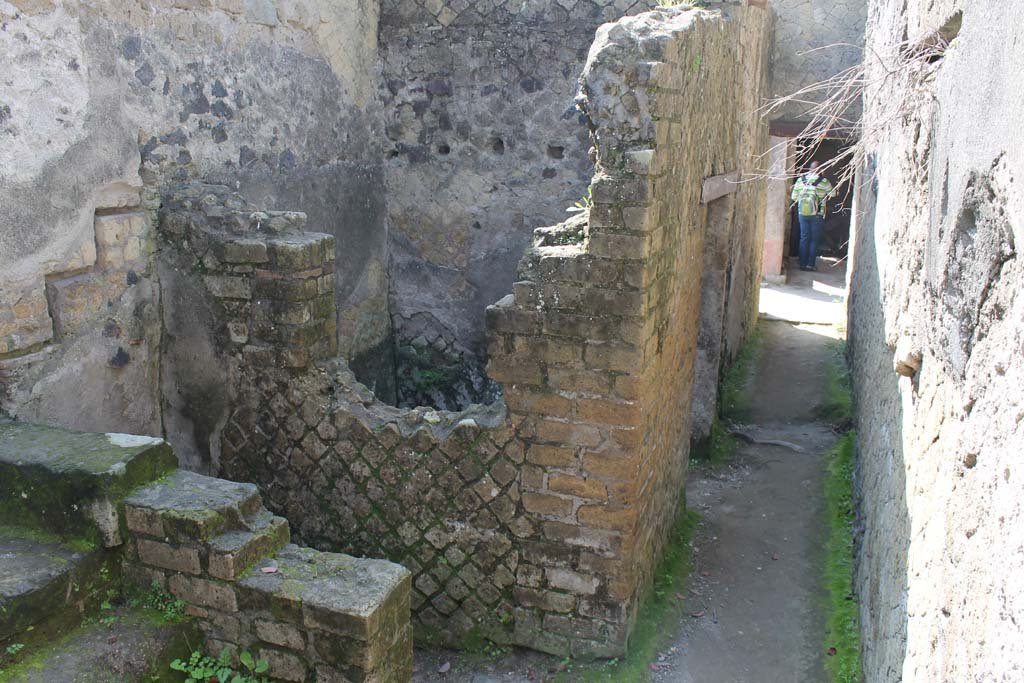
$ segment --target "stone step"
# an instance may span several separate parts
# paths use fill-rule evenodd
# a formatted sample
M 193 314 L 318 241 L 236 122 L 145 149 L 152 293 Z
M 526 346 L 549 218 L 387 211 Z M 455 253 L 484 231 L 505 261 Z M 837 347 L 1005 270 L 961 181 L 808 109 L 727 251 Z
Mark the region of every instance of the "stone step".
M 69 546 L 54 538 L 49 538 L 37 531 L 13 527 L 0 527 L 0 644 L 26 640 L 30 627 L 37 635 L 45 630 L 49 634 L 60 633 L 76 625 L 85 610 L 94 606 L 102 599 L 108 572 L 100 572 L 106 551 L 85 546 Z
M 188 659 L 191 644 L 196 644 L 201 639 L 193 622 L 168 623 L 156 617 L 152 611 L 123 608 L 104 613 L 107 618 L 77 628 L 34 651 L 26 650 L 14 657 L 13 663 L 0 673 L 0 679 L 8 683 L 82 683 L 88 681 L 118 681 L 122 683 L 148 683 L 154 680 L 181 680 L 181 675 L 170 670 L 169 664 L 174 658 Z
M 290 531 L 287 520 L 265 511 L 252 520 L 250 530 L 236 531 L 229 531 L 214 538 L 208 545 L 208 573 L 216 578 L 228 581 L 234 581 L 259 560 L 277 553 L 290 542 Z
M 259 525 L 265 512 L 257 487 L 252 484 L 240 483 L 204 476 L 181 469 L 158 481 L 137 490 L 125 500 L 127 523 L 130 531 L 174 543 L 187 542 L 207 542 L 224 533 L 231 531 L 248 531 Z
M 306 674 L 318 680 L 410 681 L 412 665 L 412 632 L 409 620 L 411 575 L 405 568 L 385 560 L 364 559 L 289 545 L 274 556 L 258 563 L 236 583 L 238 606 L 256 639 L 251 643 L 242 643 L 270 663 L 270 675 L 285 680 L 305 680 Z M 316 671 L 308 671 L 304 661 Z
M 101 542 L 109 548 L 122 542 L 117 513 L 118 504 L 129 492 L 139 486 L 153 481 L 176 468 L 177 460 L 170 448 L 162 439 L 120 434 L 87 433 L 15 421 L 0 416 L 0 523 L 44 528 L 65 538 L 79 537 Z

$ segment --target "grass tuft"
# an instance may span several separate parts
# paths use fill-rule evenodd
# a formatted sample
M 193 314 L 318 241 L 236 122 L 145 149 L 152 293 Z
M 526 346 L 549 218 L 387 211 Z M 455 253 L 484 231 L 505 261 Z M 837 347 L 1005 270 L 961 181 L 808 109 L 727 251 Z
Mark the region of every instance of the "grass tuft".
M 854 571 L 854 536 L 855 506 L 853 491 L 856 433 L 853 429 L 853 411 L 849 372 L 845 360 L 843 341 L 830 343 L 831 360 L 828 367 L 827 402 L 815 411 L 820 419 L 830 422 L 835 430 L 844 434 L 828 454 L 824 491 L 828 529 L 823 574 L 824 585 L 828 597 L 825 642 L 825 667 L 832 683 L 861 683 L 859 611 L 857 599 L 853 589 Z
M 854 554 L 853 528 L 854 522 L 854 506 L 852 489 L 854 465 L 855 432 L 851 430 L 846 433 L 827 456 L 828 465 L 825 483 L 826 512 L 829 531 L 825 554 L 824 581 L 828 597 L 825 649 L 827 653 L 825 667 L 833 683 L 859 683 L 862 679 L 860 661 L 860 638 L 858 602 L 853 590 Z

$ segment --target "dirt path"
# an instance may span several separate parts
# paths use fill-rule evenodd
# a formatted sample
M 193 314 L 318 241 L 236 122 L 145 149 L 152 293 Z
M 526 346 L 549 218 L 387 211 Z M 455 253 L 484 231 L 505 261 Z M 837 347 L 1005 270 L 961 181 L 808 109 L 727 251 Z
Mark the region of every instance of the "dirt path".
M 795 447 L 744 443 L 730 464 L 722 468 L 694 468 L 687 489 L 688 504 L 703 516 L 694 538 L 694 566 L 688 598 L 692 616 L 685 619 L 674 650 L 661 663 L 654 680 L 687 683 L 732 683 L 813 682 L 826 680 L 822 665 L 823 618 L 820 570 L 821 549 L 824 539 L 822 486 L 825 467 L 822 455 L 836 440 L 830 429 L 813 418 L 814 406 L 825 402 L 829 336 L 833 328 L 762 321 L 764 341 L 749 378 L 751 425 L 743 430 L 756 439 L 789 443 Z
M 830 339 L 838 337 L 843 319 L 844 268 L 823 262 L 821 274 L 795 271 L 789 284 L 762 287 L 762 346 L 751 367 L 748 383 L 750 423 L 742 430 L 756 441 L 785 442 L 788 446 L 744 442 L 729 464 L 717 467 L 693 465 L 687 481 L 687 504 L 702 515 L 694 537 L 694 567 L 686 600 L 689 616 L 684 617 L 672 642 L 644 674 L 660 683 L 818 683 L 827 680 L 823 669 L 824 597 L 821 587 L 822 545 L 825 540 L 823 486 L 826 452 L 837 439 L 828 426 L 815 419 L 815 407 L 826 402 Z M 590 680 L 591 676 L 565 669 L 558 659 L 520 649 L 491 657 L 446 651 L 418 651 L 414 682 L 488 683 Z M 630 678 L 621 678 L 622 683 L 639 683 Z

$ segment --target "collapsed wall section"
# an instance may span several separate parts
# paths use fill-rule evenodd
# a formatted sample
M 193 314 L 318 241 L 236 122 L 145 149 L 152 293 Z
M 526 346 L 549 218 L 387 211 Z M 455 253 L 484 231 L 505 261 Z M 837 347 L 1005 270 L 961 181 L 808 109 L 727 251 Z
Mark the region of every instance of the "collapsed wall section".
M 1024 145 L 1021 141 L 1024 106 L 1016 83 L 1024 58 L 1013 46 L 1024 38 L 1019 4 L 992 1 L 928 3 L 874 0 L 868 34 L 867 80 L 876 85 L 864 102 L 868 159 L 859 176 L 849 304 L 850 354 L 858 430 L 858 493 L 862 532 L 857 555 L 856 589 L 860 597 L 865 680 L 1013 680 L 1024 672 L 1021 649 L 1024 582 L 1022 488 L 1018 470 L 1024 434 L 1024 350 L 1021 245 L 1024 238 Z
M 171 206 L 161 219 L 171 265 L 191 274 L 189 309 L 205 300 L 234 313 L 210 316 L 221 323 L 210 339 L 226 372 L 227 410 L 216 434 L 222 474 L 259 484 L 272 511 L 291 516 L 295 537 L 318 548 L 393 559 L 412 571 L 411 601 L 419 637 L 456 645 L 481 636 L 561 654 L 615 656 L 625 652 L 632 624 L 679 506 L 688 442 L 689 405 L 699 314 L 706 211 L 701 204 L 702 180 L 754 158 L 761 136 L 754 122 L 739 118 L 743 101 L 740 74 L 763 69 L 768 19 L 761 10 L 735 6 L 720 12 L 665 10 L 604 27 L 587 63 L 581 98 L 597 153 L 591 210 L 563 227 L 538 231 L 538 243 L 524 259 L 514 294 L 488 310 L 492 377 L 503 383 L 507 402 L 457 413 L 385 406 L 314 336 L 292 335 L 290 326 L 303 326 L 307 309 L 302 299 L 275 306 L 269 292 L 257 292 L 257 280 L 326 277 L 328 255 L 274 274 L 276 243 L 295 238 L 285 215 L 264 214 L 284 224 L 282 233 L 271 234 L 228 193 Z M 751 131 L 736 135 L 719 111 L 732 111 Z M 754 200 L 755 184 L 733 199 L 738 206 Z M 266 330 L 253 318 L 265 312 L 272 317 Z M 329 296 L 323 300 L 325 321 L 331 320 Z M 721 106 L 714 112 L 703 103 L 709 97 Z M 250 340 L 236 338 L 245 323 Z M 304 240 L 329 239 L 305 232 Z M 309 353 L 294 353 L 306 341 Z
M 517 263 L 535 227 L 555 223 L 565 217 L 565 208 L 584 197 L 592 171 L 586 125 L 572 104 L 577 79 L 598 25 L 657 6 L 654 0 L 603 0 L 507 2 L 466 2 L 462 0 L 382 0 L 380 34 L 386 143 L 387 210 L 390 230 L 391 309 L 399 367 L 397 401 L 404 406 L 431 404 L 448 410 L 494 399 L 495 387 L 485 377 L 485 307 L 511 290 Z

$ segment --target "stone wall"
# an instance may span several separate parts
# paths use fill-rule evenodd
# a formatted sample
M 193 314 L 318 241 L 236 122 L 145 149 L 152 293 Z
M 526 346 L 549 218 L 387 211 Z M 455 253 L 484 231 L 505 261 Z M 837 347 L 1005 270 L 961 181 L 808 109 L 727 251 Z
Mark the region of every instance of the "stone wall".
M 869 0 L 771 0 L 770 5 L 775 15 L 772 55 L 770 97 L 790 96 L 804 87 L 825 81 L 862 61 L 865 25 L 867 19 Z M 794 102 L 773 113 L 772 117 L 788 120 L 808 120 L 807 105 Z M 824 97 L 825 90 L 801 99 L 820 102 Z M 856 120 L 859 114 L 859 105 L 848 112 L 849 119 Z
M 1012 680 L 1024 673 L 1024 660 L 1018 645 L 1022 636 L 1022 488 L 1018 474 L 1020 444 L 1024 442 L 1024 393 L 1022 267 L 1018 250 L 1024 236 L 1022 97 L 1016 84 L 1024 57 L 1013 45 L 1022 41 L 1024 10 L 1019 2 L 903 2 L 874 0 L 867 42 L 891 75 L 864 105 L 871 157 L 861 172 L 851 278 L 850 346 L 857 412 L 861 528 L 856 585 L 861 601 L 866 680 Z M 923 68 L 894 68 L 923 46 L 937 43 L 937 31 L 953 44 Z M 880 78 L 883 66 L 872 60 L 869 73 Z
M 747 170 L 767 134 L 746 103 L 762 87 L 767 56 L 767 13 L 735 5 L 724 12 L 665 10 L 602 28 L 584 73 L 581 100 L 597 152 L 592 209 L 563 226 L 538 231 L 537 243 L 522 262 L 514 293 L 488 309 L 490 374 L 503 385 L 506 401 L 453 414 L 428 408 L 402 409 L 383 404 L 339 361 L 316 362 L 316 353 L 289 364 L 294 337 L 277 336 L 272 362 L 258 363 L 241 348 L 230 349 L 231 409 L 219 439 L 221 473 L 260 484 L 270 509 L 292 518 L 295 537 L 320 549 L 386 557 L 407 566 L 413 575 L 411 600 L 420 637 L 454 645 L 479 636 L 561 654 L 615 656 L 625 651 L 632 623 L 679 507 L 689 439 L 689 407 L 701 296 L 706 208 L 700 203 L 704 178 L 723 171 Z M 751 182 L 731 194 L 732 214 L 756 243 L 759 226 L 742 218 L 762 215 L 762 186 Z M 759 268 L 754 251 L 752 264 L 734 270 L 732 289 L 748 308 L 734 314 L 736 330 L 745 330 L 753 316 L 753 287 Z M 160 223 L 165 230 L 177 225 L 190 212 L 176 211 Z M 194 274 L 210 267 L 198 252 L 189 267 Z M 737 120 L 728 122 L 711 111 L 737 111 Z M 219 298 L 207 282 L 205 298 Z
M 523 474 L 524 505 L 541 523 L 547 540 L 567 542 L 574 550 L 557 565 L 594 582 L 594 597 L 581 599 L 575 611 L 607 629 L 607 656 L 624 644 L 680 505 L 690 439 L 690 412 L 701 305 L 708 209 L 701 202 L 706 178 L 728 172 L 746 172 L 766 143 L 766 130 L 751 104 L 759 100 L 766 76 L 769 16 L 760 9 L 729 5 L 718 12 L 668 10 L 653 12 L 601 27 L 587 61 L 578 101 L 589 122 L 597 172 L 591 186 L 592 205 L 587 214 L 538 233 L 537 243 L 522 264 L 513 295 L 489 310 L 491 375 L 503 383 L 510 414 L 521 415 L 532 437 Z M 753 182 L 733 191 L 729 214 L 746 232 L 736 245 L 749 259 L 735 268 L 729 283 L 735 303 L 723 334 L 738 345 L 755 316 L 763 183 Z M 561 620 L 541 609 L 531 619 L 538 642 L 555 642 Z
M 335 239 L 330 235 L 304 231 L 307 216 L 299 212 L 260 212 L 223 186 L 195 183 L 179 187 L 167 195 L 160 210 L 160 251 L 159 266 L 163 297 L 160 322 L 164 330 L 161 377 L 164 426 L 181 462 L 193 471 L 216 472 L 219 466 L 220 432 L 236 400 L 235 391 L 240 368 L 306 368 L 313 361 L 337 354 L 337 320 L 334 295 Z
M 0 4 L 0 54 L 8 67 L 0 87 L 0 192 L 6 199 L 0 206 L 0 289 L 6 306 L 0 315 L 0 353 L 6 408 L 26 418 L 86 428 L 160 434 L 157 325 L 153 324 L 159 303 L 156 275 L 146 250 L 148 227 L 166 189 L 190 179 L 226 183 L 260 206 L 284 205 L 306 212 L 317 226 L 338 238 L 337 257 L 343 267 L 335 287 L 337 302 L 344 307 L 337 333 L 342 352 L 349 358 L 387 338 L 386 234 L 381 157 L 380 109 L 377 100 L 377 4 L 369 0 L 340 4 L 317 0 L 185 3 L 173 1 L 106 0 L 90 3 L 16 0 Z M 126 249 L 124 267 L 95 258 L 104 252 L 99 224 L 112 214 L 138 215 L 139 252 Z M 71 407 L 69 402 L 86 393 L 103 395 L 107 400 Z
M 510 291 L 517 264 L 534 228 L 564 219 L 565 208 L 582 199 L 592 172 L 587 129 L 573 102 L 577 79 L 598 25 L 653 7 L 653 0 L 606 0 L 503 2 L 384 0 L 381 7 L 380 37 L 384 76 L 382 95 L 386 120 L 388 212 L 391 232 L 391 311 L 400 361 L 399 400 L 402 405 L 428 404 L 451 408 L 494 399 L 494 386 L 484 378 L 485 307 Z M 422 380 L 423 370 L 447 369 L 447 377 L 428 372 L 436 387 Z

